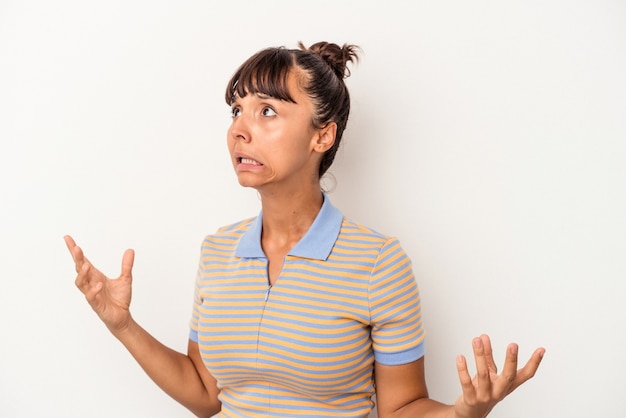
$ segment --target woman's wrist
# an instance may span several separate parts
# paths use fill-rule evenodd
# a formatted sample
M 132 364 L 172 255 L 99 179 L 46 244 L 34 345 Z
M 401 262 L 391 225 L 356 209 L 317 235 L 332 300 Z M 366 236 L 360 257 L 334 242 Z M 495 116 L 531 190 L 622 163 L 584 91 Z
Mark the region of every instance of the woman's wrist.
M 139 325 L 137 324 L 129 313 L 127 321 L 123 324 L 115 327 L 107 326 L 110 332 L 119 340 L 124 343 L 129 340 L 133 338 L 137 334 L 137 330 L 140 329 Z

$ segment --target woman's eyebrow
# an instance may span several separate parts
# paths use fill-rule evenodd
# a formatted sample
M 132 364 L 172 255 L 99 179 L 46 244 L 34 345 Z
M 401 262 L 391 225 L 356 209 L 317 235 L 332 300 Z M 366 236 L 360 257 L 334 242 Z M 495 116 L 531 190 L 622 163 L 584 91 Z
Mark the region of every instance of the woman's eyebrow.
M 264 93 L 258 92 L 256 92 L 251 94 L 261 100 L 273 100 L 280 101 L 282 100 L 274 96 Z M 232 106 L 233 105 L 239 102 L 241 98 L 238 94 L 234 94 L 231 99 L 230 105 Z

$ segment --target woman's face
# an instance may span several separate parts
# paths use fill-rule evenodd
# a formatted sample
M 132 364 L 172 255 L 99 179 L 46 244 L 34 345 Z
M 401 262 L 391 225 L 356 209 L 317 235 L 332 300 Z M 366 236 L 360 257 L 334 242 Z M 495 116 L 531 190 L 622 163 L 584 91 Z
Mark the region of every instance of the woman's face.
M 232 162 L 241 185 L 259 190 L 280 187 L 287 191 L 294 187 L 301 188 L 304 182 L 313 182 L 318 183 L 317 172 L 321 156 L 319 143 L 320 129 L 313 128 L 312 119 L 314 109 L 312 101 L 301 89 L 292 71 L 288 78 L 288 89 L 295 103 L 284 101 L 260 94 L 248 94 L 244 97 L 235 96 L 232 106 L 232 123 L 228 131 L 228 146 Z

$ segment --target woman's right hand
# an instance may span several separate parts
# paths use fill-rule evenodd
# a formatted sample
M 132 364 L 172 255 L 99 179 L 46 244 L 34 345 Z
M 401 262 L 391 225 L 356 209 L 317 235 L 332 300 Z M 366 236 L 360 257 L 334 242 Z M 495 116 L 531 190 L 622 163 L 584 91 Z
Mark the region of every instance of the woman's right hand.
M 122 268 L 120 276 L 116 279 L 110 279 L 92 265 L 85 257 L 81 249 L 70 236 L 65 236 L 64 239 L 74 261 L 77 274 L 75 283 L 93 309 L 113 334 L 127 328 L 131 320 L 129 308 L 131 299 L 132 287 L 132 270 L 134 259 L 134 250 L 125 250 L 122 260 Z

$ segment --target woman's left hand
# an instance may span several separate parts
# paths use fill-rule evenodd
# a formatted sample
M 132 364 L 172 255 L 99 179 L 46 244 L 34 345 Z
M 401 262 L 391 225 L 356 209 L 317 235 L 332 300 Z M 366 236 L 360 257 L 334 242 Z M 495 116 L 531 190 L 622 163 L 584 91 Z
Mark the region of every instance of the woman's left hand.
M 463 392 L 454 405 L 454 418 L 482 418 L 488 415 L 494 406 L 526 381 L 533 377 L 545 353 L 545 349 L 537 348 L 531 357 L 523 368 L 517 370 L 518 350 L 517 344 L 510 344 L 507 348 L 506 356 L 502 373 L 498 374 L 492 351 L 490 339 L 486 334 L 472 340 L 476 369 L 476 375 L 473 379 L 469 373 L 465 357 L 460 355 L 457 359 L 457 368 Z

